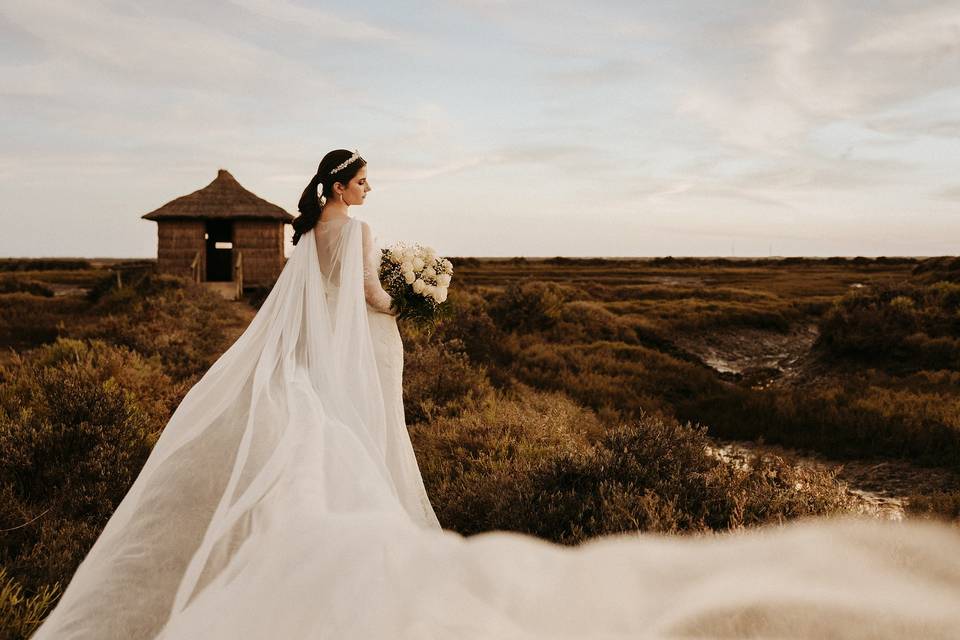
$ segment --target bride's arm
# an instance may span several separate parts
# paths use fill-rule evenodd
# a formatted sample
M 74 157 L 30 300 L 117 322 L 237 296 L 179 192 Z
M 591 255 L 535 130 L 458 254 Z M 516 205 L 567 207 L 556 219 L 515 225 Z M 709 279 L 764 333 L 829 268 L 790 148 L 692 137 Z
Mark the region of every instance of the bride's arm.
M 363 255 L 363 275 L 365 299 L 369 305 L 378 311 L 392 315 L 397 315 L 397 311 L 390 309 L 393 299 L 383 288 L 379 279 L 379 269 L 381 257 L 380 251 L 374 242 L 373 235 L 368 223 L 361 220 Z

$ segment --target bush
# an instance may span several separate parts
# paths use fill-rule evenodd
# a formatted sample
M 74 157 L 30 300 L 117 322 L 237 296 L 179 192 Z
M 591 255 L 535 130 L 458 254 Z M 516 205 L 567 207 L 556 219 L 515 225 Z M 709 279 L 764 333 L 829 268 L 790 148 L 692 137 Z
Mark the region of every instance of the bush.
M 147 361 L 134 352 L 99 341 L 60 340 L 38 350 L 25 361 L 21 359 L 0 386 L 0 471 L 0 529 L 11 529 L 0 540 L 0 562 L 33 587 L 54 582 L 71 575 L 141 469 L 166 420 L 184 390 L 163 373 L 157 361 Z
M 960 257 L 948 256 L 942 256 L 927 259 L 920 262 L 915 265 L 912 271 L 912 276 L 916 281 L 930 283 L 941 281 L 960 283 Z
M 831 474 L 791 468 L 779 460 L 760 460 L 752 469 L 737 469 L 710 455 L 704 429 L 649 416 L 605 430 L 597 418 L 559 394 L 543 394 L 521 387 L 515 396 L 503 396 L 484 412 L 470 412 L 417 427 L 412 432 L 427 486 L 441 523 L 465 535 L 494 530 L 519 531 L 564 544 L 577 544 L 593 536 L 632 531 L 681 532 L 721 530 L 847 510 L 852 504 Z
M 561 310 L 561 318 L 547 337 L 552 342 L 592 342 L 596 340 L 623 342 L 629 344 L 638 344 L 637 333 L 627 320 L 607 310 L 602 304 L 588 301 L 574 301 L 564 304 Z
M 898 284 L 877 286 L 850 293 L 837 301 L 821 319 L 817 345 L 824 353 L 839 358 L 854 359 L 885 367 L 889 371 L 908 373 L 924 369 L 943 369 L 960 370 L 960 314 L 956 313 L 960 305 L 960 284 L 940 282 L 930 285 Z
M 11 293 L 22 292 L 49 298 L 54 296 L 53 290 L 44 283 L 29 279 L 22 279 L 14 277 L 0 278 L 0 293 Z
M 757 391 L 734 389 L 727 394 L 700 398 L 696 406 L 679 414 L 688 418 L 694 416 L 710 425 L 711 434 L 727 438 L 750 439 L 761 437 L 768 442 L 813 449 L 837 457 L 894 456 L 922 464 L 960 469 L 960 403 L 953 389 L 924 391 L 916 389 L 893 389 L 871 384 L 868 374 L 851 373 L 839 380 L 814 388 L 781 389 Z
M 504 292 L 495 299 L 490 307 L 490 314 L 497 326 L 505 331 L 535 332 L 548 329 L 555 325 L 560 319 L 565 298 L 565 294 L 561 286 L 553 282 L 525 281 L 520 283 L 514 282 L 509 283 Z
M 939 491 L 932 494 L 917 494 L 909 496 L 906 502 L 906 509 L 908 514 L 915 517 L 952 521 L 960 526 L 960 491 Z
M 29 638 L 52 607 L 53 602 L 59 597 L 60 589 L 59 584 L 45 585 L 31 595 L 26 594 L 22 585 L 14 578 L 8 575 L 5 568 L 0 567 L 0 637 L 4 640 L 17 640 Z
M 24 349 L 53 341 L 66 330 L 66 325 L 89 309 L 89 304 L 80 297 L 45 297 L 23 292 L 0 294 L 0 345 Z
M 490 401 L 493 390 L 482 366 L 473 364 L 466 353 L 464 343 L 458 339 L 442 340 L 431 340 L 424 334 L 417 333 L 407 328 L 404 340 L 403 386 L 405 417 L 407 424 L 433 420 L 441 416 L 455 416 L 470 408 L 475 409 Z
M 474 363 L 487 365 L 494 364 L 504 364 L 512 357 L 512 352 L 504 347 L 507 338 L 494 323 L 489 314 L 487 302 L 482 296 L 462 291 L 456 290 L 451 293 L 448 303 L 451 313 L 437 325 L 433 339 L 443 342 L 457 340 L 462 343 L 464 351 Z
M 18 498 L 29 504 L 57 504 L 59 512 L 74 518 L 98 521 L 109 516 L 141 468 L 162 425 L 155 412 L 164 402 L 151 402 L 155 393 L 148 390 L 156 384 L 163 394 L 173 385 L 155 364 L 146 363 L 137 354 L 98 342 L 90 344 L 69 340 L 60 340 L 42 351 L 36 361 L 22 365 L 14 378 L 0 388 L 0 456 L 5 462 L 0 472 L 0 482 L 12 487 Z
M 158 357 L 166 372 L 179 381 L 201 376 L 229 346 L 232 336 L 227 328 L 236 325 L 239 320 L 234 309 L 217 294 L 184 277 L 147 272 L 123 288 L 111 288 L 102 294 L 91 312 L 100 316 L 97 321 L 74 330 L 74 336 L 86 338 L 99 338 L 128 347 L 147 357 Z

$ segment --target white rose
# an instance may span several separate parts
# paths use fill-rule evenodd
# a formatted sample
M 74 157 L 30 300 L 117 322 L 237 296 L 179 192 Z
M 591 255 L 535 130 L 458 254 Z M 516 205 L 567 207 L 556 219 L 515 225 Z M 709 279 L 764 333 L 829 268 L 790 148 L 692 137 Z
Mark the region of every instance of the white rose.
M 418 294 L 422 293 L 427 285 L 422 279 L 418 278 L 412 283 L 414 292 Z
M 394 248 L 389 251 L 389 259 L 392 263 L 396 264 L 400 264 L 403 260 L 402 259 L 402 255 L 399 250 Z
M 436 277 L 437 273 L 435 269 L 431 266 L 432 267 L 427 267 L 424 271 L 424 275 L 429 278 L 433 278 Z
M 448 292 L 446 288 L 442 287 L 438 289 L 438 294 L 435 298 L 437 302 L 442 303 L 447 299 Z
M 452 270 L 453 266 L 450 260 L 446 259 L 443 259 L 442 263 L 445 269 L 450 273 L 452 273 Z
M 408 271 L 403 273 L 404 281 L 405 279 L 406 284 L 411 284 L 415 281 L 416 277 L 412 271 Z
M 424 268 L 425 263 L 423 259 L 418 256 L 413 258 L 412 264 L 415 271 L 419 271 Z
M 451 281 L 451 275 L 443 273 L 438 276 L 438 284 L 444 288 L 448 287 Z
M 412 262 L 411 262 L 407 260 L 403 260 L 400 265 L 401 269 L 401 271 L 405 272 L 409 271 L 411 272 L 413 271 L 413 267 Z

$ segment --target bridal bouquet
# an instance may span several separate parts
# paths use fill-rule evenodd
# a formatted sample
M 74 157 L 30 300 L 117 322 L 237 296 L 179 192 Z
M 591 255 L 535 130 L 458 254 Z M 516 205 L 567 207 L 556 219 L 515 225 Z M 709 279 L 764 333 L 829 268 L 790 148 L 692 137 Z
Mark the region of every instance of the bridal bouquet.
M 379 274 L 383 287 L 395 300 L 400 310 L 399 317 L 421 320 L 431 323 L 435 322 L 445 310 L 449 284 L 452 278 L 453 266 L 449 259 L 440 257 L 432 247 L 415 244 L 398 243 L 382 250 Z

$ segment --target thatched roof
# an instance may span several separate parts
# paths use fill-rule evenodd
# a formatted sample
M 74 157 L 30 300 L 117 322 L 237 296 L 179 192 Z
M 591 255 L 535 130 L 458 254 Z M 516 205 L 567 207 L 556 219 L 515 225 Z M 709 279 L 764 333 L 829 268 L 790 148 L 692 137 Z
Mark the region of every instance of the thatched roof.
M 273 219 L 290 223 L 294 217 L 282 208 L 258 197 L 241 186 L 227 170 L 220 169 L 215 179 L 207 186 L 194 192 L 175 199 L 155 210 L 141 217 L 148 220 L 176 219 L 181 218 L 226 219 L 242 218 L 247 219 Z

